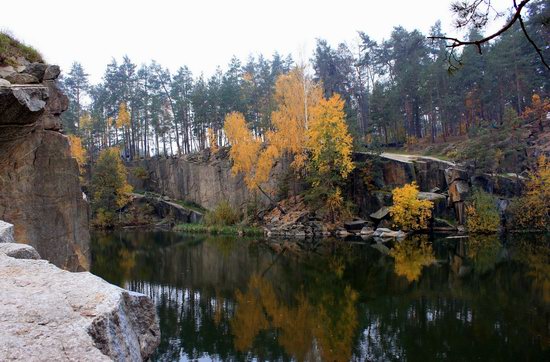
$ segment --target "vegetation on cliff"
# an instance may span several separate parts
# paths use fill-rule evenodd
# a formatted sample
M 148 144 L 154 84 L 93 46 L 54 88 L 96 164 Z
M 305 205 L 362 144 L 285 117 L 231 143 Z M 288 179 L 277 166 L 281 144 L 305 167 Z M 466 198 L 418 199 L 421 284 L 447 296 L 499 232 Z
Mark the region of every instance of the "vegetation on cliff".
M 27 45 L 16 39 L 11 35 L 0 31 L 0 65 L 9 65 L 13 66 L 18 65 L 17 58 L 21 57 L 31 62 L 43 62 L 42 56 L 37 50 L 32 47 Z
M 91 202 L 93 215 L 93 224 L 99 227 L 109 227 L 116 224 L 116 212 L 128 203 L 132 189 L 127 180 L 127 170 L 122 162 L 119 148 L 113 147 L 102 151 L 93 169 L 90 190 L 92 198 Z
M 513 227 L 521 229 L 550 230 L 550 160 L 542 155 L 538 160 L 537 166 L 535 170 L 530 172 L 528 180 L 526 183 L 526 194 L 512 202 L 512 216 Z
M 497 209 L 497 201 L 496 197 L 479 189 L 475 189 L 471 196 L 467 206 L 466 207 L 467 220 L 466 225 L 470 233 L 490 233 L 495 232 L 498 230 L 500 223 L 500 216 Z

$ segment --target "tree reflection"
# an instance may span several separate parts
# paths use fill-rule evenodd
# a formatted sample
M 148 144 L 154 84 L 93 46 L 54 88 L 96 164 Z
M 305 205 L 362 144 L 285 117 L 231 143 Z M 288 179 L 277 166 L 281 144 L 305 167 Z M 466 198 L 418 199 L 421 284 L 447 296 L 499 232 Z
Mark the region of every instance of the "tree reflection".
M 410 282 L 417 281 L 420 277 L 423 267 L 428 266 L 434 263 L 435 259 L 431 244 L 428 242 L 427 237 L 423 235 L 424 236 L 418 236 L 398 242 L 391 251 L 390 254 L 394 259 L 394 268 L 396 275 L 403 276 Z
M 278 297 L 271 283 L 256 273 L 250 278 L 246 293 L 236 292 L 237 309 L 231 323 L 232 331 L 235 337 L 235 348 L 243 352 L 252 348 L 254 340 L 261 332 L 269 329 L 278 331 L 277 336 L 278 342 L 290 356 L 299 361 L 316 360 L 320 359 L 330 361 L 348 361 L 352 356 L 352 346 L 357 327 L 357 311 L 356 307 L 357 293 L 348 286 L 344 288 L 343 295 L 336 295 L 327 289 L 322 291 L 320 299 L 314 302 L 308 300 L 303 290 L 297 293 L 292 303 L 286 303 Z
M 467 247 L 467 256 L 472 263 L 474 271 L 479 274 L 484 274 L 494 269 L 494 268 L 498 261 L 499 252 L 502 250 L 502 245 L 497 235 L 473 235 L 468 238 Z

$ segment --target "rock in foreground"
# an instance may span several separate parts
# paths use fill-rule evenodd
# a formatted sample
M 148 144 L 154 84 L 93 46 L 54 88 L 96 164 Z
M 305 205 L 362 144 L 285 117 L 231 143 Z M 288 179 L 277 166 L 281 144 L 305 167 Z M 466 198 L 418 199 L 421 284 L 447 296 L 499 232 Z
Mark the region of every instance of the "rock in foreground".
M 112 360 L 121 361 L 140 361 L 148 359 L 160 342 L 160 332 L 153 302 L 144 295 L 130 292 L 114 286 L 87 272 L 73 273 L 62 270 L 44 260 L 30 260 L 16 259 L 0 253 L 0 341 L 0 360 L 43 361 L 65 360 L 94 361 Z

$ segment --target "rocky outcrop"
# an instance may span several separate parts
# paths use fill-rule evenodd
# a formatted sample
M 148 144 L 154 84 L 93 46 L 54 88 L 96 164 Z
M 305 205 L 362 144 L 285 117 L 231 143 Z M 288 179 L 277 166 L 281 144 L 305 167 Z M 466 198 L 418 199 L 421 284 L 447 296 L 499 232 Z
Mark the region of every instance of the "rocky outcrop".
M 0 310 L 0 360 L 43 361 L 71 360 L 86 361 L 145 361 L 151 356 L 160 342 L 160 333 L 158 320 L 153 302 L 144 295 L 127 291 L 112 285 L 87 272 L 75 273 L 62 270 L 44 260 L 34 260 L 38 254 L 31 246 L 20 244 L 0 244 Z M 34 252 L 13 254 L 13 250 L 22 250 L 21 247 Z M 6 249 L 10 252 L 13 257 L 6 255 Z
M 145 203 L 152 206 L 155 214 L 159 217 L 165 220 L 169 220 L 174 223 L 197 223 L 201 221 L 203 217 L 203 213 L 185 207 L 171 200 L 165 196 L 155 195 L 148 193 L 142 194 L 132 194 L 132 203 Z
M 59 74 L 59 67 L 25 62 L 16 67 L 0 67 L 0 75 L 5 80 L 0 87 L 0 218 L 15 225 L 15 237 L 19 242 L 31 245 L 46 259 L 63 268 L 71 270 L 83 270 L 89 266 L 88 206 L 83 197 L 79 182 L 79 173 L 76 160 L 72 158 L 67 137 L 60 133 L 61 123 L 58 116 L 67 109 L 68 101 L 55 84 L 55 79 Z
M 223 200 L 227 201 L 234 207 L 243 207 L 248 203 L 256 203 L 261 207 L 269 205 L 270 201 L 257 190 L 248 190 L 242 175 L 233 175 L 231 169 L 231 161 L 228 154 L 229 148 L 222 148 L 215 154 L 211 154 L 208 149 L 198 153 L 175 158 L 165 158 L 161 157 L 134 161 L 130 163 L 130 176 L 129 180 L 135 190 L 145 190 L 168 196 L 172 199 L 183 200 L 197 204 L 207 209 L 213 209 Z M 274 167 L 268 184 L 264 188 L 277 190 L 277 183 L 281 177 L 288 169 L 288 164 L 280 160 Z M 141 168 L 146 171 L 148 177 L 140 178 L 133 176 L 132 169 Z
M 465 222 L 465 202 L 469 196 L 473 187 L 477 187 L 504 199 L 520 195 L 523 189 L 523 179 L 516 175 L 502 175 L 478 174 L 474 171 L 457 164 L 431 157 L 384 153 L 377 155 L 366 153 L 355 153 L 354 158 L 356 162 L 370 165 L 369 174 L 373 181 L 366 185 L 364 178 L 364 171 L 359 168 L 354 171 L 351 184 L 351 196 L 359 208 L 360 215 L 364 217 L 368 216 L 377 223 L 387 216 L 387 207 L 392 203 L 390 191 L 396 187 L 400 187 L 408 183 L 415 182 L 419 187 L 420 191 L 419 198 L 429 200 L 434 203 L 434 216 L 442 219 L 456 220 L 460 226 Z

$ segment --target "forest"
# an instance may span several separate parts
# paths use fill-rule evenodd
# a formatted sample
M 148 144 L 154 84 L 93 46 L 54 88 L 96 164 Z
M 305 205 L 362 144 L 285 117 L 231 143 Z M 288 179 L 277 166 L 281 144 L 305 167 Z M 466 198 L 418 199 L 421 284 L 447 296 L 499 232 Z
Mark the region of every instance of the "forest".
M 233 57 L 225 68 L 219 67 L 213 75 L 193 74 L 184 64 L 174 73 L 155 62 L 138 65 L 126 56 L 120 60 L 114 59 L 107 65 L 101 83 L 91 85 L 86 71 L 80 63 L 74 62 L 71 68 L 60 80 L 60 85 L 70 100 L 69 110 L 62 115 L 65 133 L 79 135 L 93 162 L 101 149 L 119 144 L 128 159 L 161 155 L 165 156 L 190 153 L 209 147 L 212 141 L 221 146 L 228 143 L 223 127 L 225 116 L 233 112 L 242 113 L 251 132 L 262 140 L 273 128 L 272 113 L 276 110 L 275 85 L 278 77 L 297 67 L 304 70 L 304 83 L 320 83 L 326 99 L 337 93 L 344 101 L 345 120 L 353 138 L 355 148 L 390 146 L 394 147 L 417 142 L 421 139 L 429 143 L 444 142 L 450 137 L 470 134 L 482 128 L 497 129 L 518 116 L 527 116 L 533 99 L 544 100 L 550 93 L 550 79 L 547 69 L 524 35 L 518 23 L 495 40 L 479 47 L 467 46 L 450 52 L 445 39 L 432 39 L 428 37 L 445 37 L 439 21 L 425 34 L 396 25 L 388 39 L 377 42 L 363 32 L 358 33 L 359 43 L 330 44 L 325 40 L 317 38 L 315 49 L 309 60 L 298 60 L 276 53 L 271 56 L 251 55 L 246 61 Z M 532 39 L 539 44 L 548 44 L 550 36 L 544 22 L 550 9 L 544 0 L 527 3 L 525 25 Z M 483 35 L 473 26 L 468 35 L 468 40 L 480 39 Z M 542 49 L 548 58 L 549 49 Z

